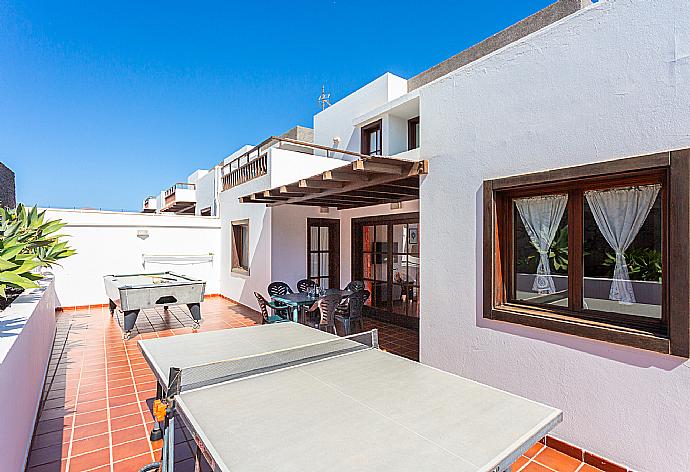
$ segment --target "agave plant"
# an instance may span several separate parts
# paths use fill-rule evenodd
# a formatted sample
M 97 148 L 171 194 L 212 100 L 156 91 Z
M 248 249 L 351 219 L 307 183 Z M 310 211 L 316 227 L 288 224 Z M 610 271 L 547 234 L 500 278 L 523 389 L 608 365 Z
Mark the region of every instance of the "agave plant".
M 77 253 L 61 239 L 65 237 L 57 232 L 66 225 L 59 220 L 45 221 L 45 211 L 39 212 L 35 206 L 29 210 L 20 203 L 15 209 L 8 209 L 0 208 L 0 299 L 6 298 L 8 287 L 23 289 L 35 288 L 39 285 L 35 282 L 43 277 L 36 269 L 42 267 L 51 267 L 59 260 Z

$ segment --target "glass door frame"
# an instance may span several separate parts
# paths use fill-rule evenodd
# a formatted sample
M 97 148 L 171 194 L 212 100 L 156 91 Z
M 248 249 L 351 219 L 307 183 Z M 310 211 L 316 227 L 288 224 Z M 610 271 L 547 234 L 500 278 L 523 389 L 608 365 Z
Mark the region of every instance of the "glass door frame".
M 363 227 L 370 226 L 388 225 L 386 241 L 393 241 L 393 227 L 397 224 L 419 224 L 419 211 L 410 213 L 404 213 L 374 216 L 352 219 L 351 224 L 352 235 L 351 239 L 352 247 L 351 268 L 352 280 L 364 280 L 363 274 L 364 250 Z M 394 313 L 392 308 L 393 264 L 395 253 L 393 244 L 387 244 L 386 260 L 387 260 L 386 277 L 387 295 L 386 308 L 365 305 L 365 312 L 368 316 L 409 328 L 418 329 L 420 318 Z M 375 258 L 375 252 L 366 252 Z
M 320 276 L 320 265 L 321 257 L 318 258 L 319 275 L 315 276 L 310 273 L 311 269 L 310 258 L 312 254 L 319 254 L 326 252 L 329 254 L 328 261 L 328 279 L 330 288 L 340 288 L 340 219 L 318 218 L 307 218 L 306 227 L 306 278 L 311 279 L 318 279 L 325 277 Z M 319 250 L 315 251 L 311 249 L 311 227 L 328 227 L 328 250 L 323 252 L 319 245 Z M 320 280 L 314 280 L 319 284 Z

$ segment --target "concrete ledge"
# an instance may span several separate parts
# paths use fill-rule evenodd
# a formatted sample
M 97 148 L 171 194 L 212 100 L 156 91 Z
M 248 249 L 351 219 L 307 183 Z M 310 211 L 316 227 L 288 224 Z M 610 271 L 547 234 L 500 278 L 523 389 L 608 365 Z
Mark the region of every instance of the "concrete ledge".
M 40 288 L 25 292 L 0 314 L 0 419 L 0 471 L 19 471 L 24 470 L 40 405 L 47 367 L 51 354 L 56 327 L 55 316 L 56 297 L 54 289 L 54 281 L 52 277 L 40 281 Z
M 408 92 L 416 89 L 459 68 L 522 38 L 582 9 L 591 4 L 591 0 L 558 0 L 557 2 L 547 7 L 475 45 L 415 76 L 408 80 Z

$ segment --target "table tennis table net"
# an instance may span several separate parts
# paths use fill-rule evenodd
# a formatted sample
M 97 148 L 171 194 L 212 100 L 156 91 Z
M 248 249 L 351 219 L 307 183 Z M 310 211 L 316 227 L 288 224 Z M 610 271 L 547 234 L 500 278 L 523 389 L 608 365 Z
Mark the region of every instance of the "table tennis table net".
M 169 396 L 183 392 L 221 383 L 267 373 L 281 369 L 289 368 L 346 354 L 378 347 L 378 339 L 376 329 L 366 332 L 335 339 L 249 356 L 214 362 L 178 369 L 172 368 L 170 373 L 169 386 Z

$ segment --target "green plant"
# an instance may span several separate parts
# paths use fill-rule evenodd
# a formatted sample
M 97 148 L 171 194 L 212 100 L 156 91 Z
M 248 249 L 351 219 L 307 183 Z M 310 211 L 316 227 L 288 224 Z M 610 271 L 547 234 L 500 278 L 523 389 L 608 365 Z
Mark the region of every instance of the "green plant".
M 660 252 L 653 249 L 645 248 L 633 248 L 624 252 L 628 268 L 628 273 L 631 280 L 650 281 L 656 281 L 661 282 L 662 274 L 662 256 Z M 603 265 L 610 268 L 609 276 L 612 277 L 616 259 L 615 254 L 611 252 L 607 252 Z
M 555 273 L 567 273 L 568 269 L 568 229 L 567 225 L 559 230 L 549 250 L 549 254 L 548 255 L 551 267 Z M 534 272 L 539 262 L 539 256 L 536 252 L 517 262 L 519 266 L 523 265 L 527 270 L 527 272 Z
M 40 267 L 51 267 L 59 260 L 77 253 L 73 249 L 69 248 L 66 242 L 62 241 L 63 235 L 56 233 L 66 225 L 59 220 L 45 221 L 45 211 L 39 212 L 36 207 L 28 209 L 20 203 L 15 209 L 8 209 L 0 208 L 0 299 L 7 299 L 7 289 L 12 288 L 24 290 L 37 287 L 36 281 L 43 277 L 35 270 Z

